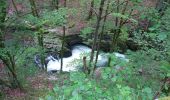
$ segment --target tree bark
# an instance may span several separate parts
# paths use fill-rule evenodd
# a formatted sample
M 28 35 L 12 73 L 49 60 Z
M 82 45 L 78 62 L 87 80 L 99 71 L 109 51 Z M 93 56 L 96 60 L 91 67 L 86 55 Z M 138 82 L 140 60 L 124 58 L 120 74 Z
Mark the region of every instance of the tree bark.
M 61 54 L 61 64 L 60 73 L 62 73 L 63 63 L 63 54 L 64 48 L 65 38 L 65 34 L 66 28 L 67 27 L 63 26 L 63 32 L 62 41 Z
M 59 9 L 59 0 L 52 0 L 52 5 L 55 9 Z
M 4 36 L 3 32 L 4 28 L 4 24 L 6 16 L 7 11 L 6 13 L 7 5 L 7 4 L 6 0 L 0 0 L 0 6 L 1 4 L 0 9 L 0 48 L 4 48 L 5 47 L 4 44 Z
M 67 0 L 64 0 L 64 7 L 68 6 L 67 5 Z
M 117 39 L 119 38 L 121 31 L 122 26 L 125 24 L 126 20 L 125 19 L 125 22 L 123 18 L 118 19 L 120 18 L 116 17 L 115 24 L 116 30 L 115 28 L 113 32 L 114 32 L 112 39 L 110 52 L 114 52 L 114 51 L 117 46 Z M 117 6 L 118 4 L 116 13 L 122 13 L 120 14 L 124 15 L 126 10 L 127 10 L 127 8 L 129 1 L 127 0 L 128 1 L 124 1 L 126 2 L 123 8 L 122 7 L 122 11 L 120 11 L 120 5 L 119 7 L 120 2 L 121 1 L 117 0 Z M 130 17 L 131 13 L 131 11 L 129 15 Z
M 62 41 L 61 54 L 61 62 L 60 73 L 62 73 L 63 65 L 63 54 L 65 41 L 65 37 L 66 33 L 65 35 L 66 31 L 66 26 L 64 24 L 63 28 L 63 32 Z M 66 4 L 66 2 L 68 1 L 64 0 L 64 7 L 68 6 Z
M 97 44 L 97 49 L 95 62 L 94 66 L 96 67 L 97 62 L 100 48 L 101 43 L 103 34 L 104 34 L 105 24 L 105 23 L 107 19 L 108 12 L 109 8 L 110 0 L 107 1 L 107 6 L 104 16 L 103 24 L 101 32 L 99 35 L 99 42 Z
M 30 3 L 33 16 L 38 17 L 39 17 L 38 11 L 36 5 L 35 1 L 33 0 L 29 0 Z
M 89 65 L 91 66 L 92 61 L 93 63 L 94 56 L 94 52 L 96 49 L 96 45 L 98 44 L 96 44 L 98 40 L 98 34 L 100 26 L 100 21 L 101 23 L 103 9 L 105 1 L 106 0 L 101 0 L 99 11 L 99 15 L 97 16 L 96 29 L 95 29 L 93 42 L 91 54 L 90 59 Z M 95 69 L 95 67 L 93 67 L 93 72 Z
M 91 3 L 89 13 L 87 20 L 91 19 L 93 15 L 94 2 L 94 0 L 92 0 Z

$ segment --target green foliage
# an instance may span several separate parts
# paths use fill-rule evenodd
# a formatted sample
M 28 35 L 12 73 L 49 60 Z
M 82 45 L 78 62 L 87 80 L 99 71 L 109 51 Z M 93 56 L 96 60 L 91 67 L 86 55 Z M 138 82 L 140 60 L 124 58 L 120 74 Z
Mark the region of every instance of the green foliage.
M 164 72 L 165 76 L 166 77 L 170 77 L 170 64 L 166 61 L 162 61 L 161 64 L 161 70 Z
M 85 27 L 87 28 L 82 29 L 79 36 L 81 36 L 85 42 L 86 41 L 88 43 L 92 43 L 90 42 L 92 41 L 89 37 L 92 35 L 90 34 L 94 32 L 94 28 L 90 27 Z
M 160 82 L 162 79 L 170 77 L 170 63 L 169 65 L 170 57 L 170 9 L 168 6 L 162 17 L 159 13 L 155 8 L 150 8 L 140 7 L 139 5 L 143 0 L 130 0 L 133 5 L 133 8 L 131 4 L 125 9 L 125 5 L 124 0 L 120 0 L 120 4 L 121 5 L 117 5 L 115 0 L 111 0 L 109 11 L 108 19 L 105 24 L 104 35 L 107 35 L 111 39 L 118 29 L 118 36 L 115 42 L 122 43 L 126 43 L 127 40 L 131 40 L 138 44 L 142 49 L 135 52 L 129 51 L 127 53 L 130 62 L 122 61 L 122 59 L 118 59 L 111 53 L 107 55 L 111 58 L 110 67 L 101 68 L 100 70 L 101 76 L 97 77 L 97 75 L 89 76 L 82 72 L 72 72 L 68 74 L 69 78 L 64 80 L 61 84 L 57 84 L 48 94 L 44 99 L 51 100 L 71 100 L 111 100 L 152 100 L 155 92 L 160 90 L 161 83 Z M 0 49 L 0 57 L 6 59 L 10 59 L 9 55 L 15 58 L 12 60 L 16 65 L 16 72 L 20 81 L 21 80 L 23 84 L 27 76 L 33 75 L 38 71 L 34 64 L 32 60 L 34 55 L 38 52 L 45 58 L 45 50 L 42 46 L 37 47 L 33 47 L 20 45 L 20 39 L 29 37 L 29 36 L 34 37 L 32 33 L 36 33 L 36 37 L 40 37 L 43 43 L 43 34 L 46 33 L 47 29 L 65 25 L 68 20 L 66 20 L 70 14 L 77 15 L 76 13 L 80 13 L 84 17 L 85 14 L 87 14 L 87 9 L 81 9 L 80 7 L 80 12 L 76 12 L 76 9 L 61 8 L 60 9 L 51 11 L 47 9 L 45 10 L 40 10 L 40 18 L 35 17 L 30 14 L 27 15 L 22 18 L 20 17 L 13 23 L 13 19 L 18 18 L 13 16 L 12 16 L 5 25 L 14 25 L 17 31 L 13 32 L 15 37 L 15 38 L 5 41 L 6 48 Z M 88 22 L 87 23 L 87 27 L 82 30 L 80 35 L 84 40 L 93 43 L 92 38 L 97 17 L 95 17 Z M 131 16 L 129 11 L 132 9 L 139 11 L 139 21 L 144 20 L 148 21 L 148 26 L 146 30 L 145 30 L 139 26 L 139 29 L 134 28 L 133 24 L 137 25 L 138 21 Z M 6 7 L 5 2 L 2 1 L 0 4 L 0 10 L 1 12 L 0 17 L 4 21 L 5 12 L 4 8 Z M 117 25 L 116 27 L 114 22 L 115 18 L 118 18 L 118 25 L 120 20 L 130 22 L 121 26 Z M 101 0 L 94 0 L 94 11 L 98 11 L 99 6 Z M 82 59 L 75 59 L 70 65 L 78 64 L 82 63 Z M 81 4 L 83 8 L 87 7 L 87 0 L 80 0 Z M 36 29 L 36 31 L 33 30 L 29 31 L 22 28 L 20 26 L 26 26 L 32 29 Z M 129 37 L 129 31 L 134 30 L 132 33 L 133 36 Z M 115 9 L 119 6 L 119 12 Z M 18 23 L 20 28 L 16 28 L 16 26 Z M 37 4 L 38 9 L 41 4 Z M 160 92 L 160 95 L 164 95 L 164 93 Z M 0 99 L 2 94 L 0 91 Z M 24 1 L 23 0 L 19 0 L 18 2 Z M 124 8 L 126 11 L 122 12 Z M 44 2 L 42 5 L 46 5 Z M 99 32 L 99 34 L 101 30 L 101 26 Z M 84 54 L 87 56 L 90 54 Z M 167 89 L 169 87 L 165 86 Z
M 169 21 L 170 20 L 169 13 L 169 9 L 166 10 L 164 15 L 161 17 L 160 17 L 158 12 L 154 9 L 147 9 L 147 12 L 143 13 L 146 15 L 144 15 L 145 17 L 143 18 L 146 18 L 151 21 L 150 22 L 151 24 L 147 31 L 141 31 L 141 30 L 134 32 L 133 37 L 128 39 L 135 41 L 134 42 L 140 45 L 144 51 L 146 51 L 147 54 L 152 54 L 152 56 L 155 56 L 151 59 L 162 60 L 167 60 L 169 57 L 170 56 L 168 52 L 169 52 L 170 48 L 169 41 L 169 33 L 170 31 L 168 27 Z
M 134 19 L 129 17 L 132 17 L 127 14 L 128 15 L 124 15 L 120 13 L 112 13 L 112 16 L 115 17 L 121 18 L 125 20 L 128 20 L 132 22 L 136 23 L 138 22 Z
M 54 26 L 55 25 L 60 25 L 61 26 L 66 23 L 66 15 L 68 11 L 68 9 L 64 8 L 60 8 L 59 10 L 49 11 L 44 11 L 42 15 L 43 16 L 42 20 L 42 24 L 43 23 L 46 25 Z
M 47 10 L 42 13 L 40 18 L 35 17 L 32 15 L 31 14 L 26 16 L 25 17 L 24 23 L 25 23 L 29 26 L 41 27 L 45 25 L 49 26 L 53 26 L 55 25 L 60 26 L 66 23 L 66 17 L 67 17 L 66 15 L 68 11 L 68 9 L 64 8 L 60 8 L 60 9 L 52 11 L 49 11 Z
M 4 22 L 6 14 L 6 10 L 7 6 L 6 1 L 3 1 L 1 0 L 0 5 L 0 23 L 1 21 L 0 25 L 0 27 L 3 22 Z
M 36 53 L 37 51 L 38 53 L 38 49 L 34 47 L 22 47 L 19 42 L 11 40 L 10 42 L 9 40 L 4 43 L 6 43 L 5 48 L 1 49 L 0 50 L 0 56 L 1 58 L 6 60 L 11 59 L 9 55 L 7 54 L 9 54 L 13 57 L 15 58 L 11 61 L 11 63 L 8 62 L 9 64 L 7 68 L 11 68 L 11 64 L 14 63 L 15 63 L 15 67 L 14 69 L 16 72 L 17 76 L 21 83 L 25 83 L 26 82 L 25 79 L 27 77 L 33 75 L 37 72 L 37 68 L 36 68 L 34 63 L 32 61 L 33 58 Z M 8 71 L 10 69 L 7 69 L 7 73 Z M 22 80 L 24 81 L 21 81 Z
M 62 100 L 66 99 L 71 100 L 92 100 L 96 99 L 103 100 L 103 99 L 108 100 L 139 100 L 137 99 L 146 100 L 152 100 L 153 94 L 154 94 L 153 90 L 154 89 L 149 86 L 152 84 L 150 80 L 147 84 L 143 75 L 139 80 L 140 75 L 138 75 L 136 70 L 133 68 L 135 65 L 134 66 L 115 57 L 114 54 L 109 54 L 112 60 L 111 61 L 111 67 L 102 68 L 100 71 L 101 73 L 101 77 L 96 79 L 87 75 L 82 72 L 72 72 L 69 74 L 70 78 L 62 85 L 56 85 L 53 89 L 53 91 L 50 91 L 47 96 L 43 99 L 42 98 L 39 100 L 48 100 L 48 99 L 52 100 L 57 99 Z M 146 84 L 142 84 L 145 82 Z M 155 88 L 157 85 L 156 83 Z

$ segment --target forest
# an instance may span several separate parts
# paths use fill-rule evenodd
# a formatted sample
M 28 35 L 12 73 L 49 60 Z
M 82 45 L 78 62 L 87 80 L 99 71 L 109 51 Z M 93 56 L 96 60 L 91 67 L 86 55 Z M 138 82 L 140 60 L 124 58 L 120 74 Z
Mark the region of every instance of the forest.
M 0 0 L 0 100 L 170 100 L 170 0 Z

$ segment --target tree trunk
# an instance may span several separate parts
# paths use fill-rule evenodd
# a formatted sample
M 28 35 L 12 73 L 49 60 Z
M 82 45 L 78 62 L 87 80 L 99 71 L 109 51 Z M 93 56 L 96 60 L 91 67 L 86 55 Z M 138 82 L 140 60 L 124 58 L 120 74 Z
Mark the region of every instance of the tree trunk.
M 59 9 L 59 0 L 52 0 L 52 5 L 55 9 Z
M 61 54 L 61 64 L 60 73 L 62 73 L 63 63 L 63 54 L 64 48 L 65 38 L 65 34 L 66 28 L 67 27 L 63 26 L 63 32 L 62 41 Z
M 120 18 L 116 17 L 115 24 L 116 29 L 113 29 L 113 34 L 114 32 L 112 39 L 110 52 L 114 52 L 114 51 L 117 46 L 117 42 L 118 40 L 117 39 L 119 38 L 121 31 L 122 26 L 125 24 L 126 20 L 125 19 L 125 22 L 123 18 L 118 19 Z M 127 8 L 129 1 L 127 0 L 128 1 L 124 1 L 126 2 L 122 9 L 122 11 L 120 11 L 120 2 L 121 1 L 117 0 L 117 6 L 118 4 L 116 13 L 122 13 L 120 14 L 124 15 L 126 10 L 127 10 Z M 131 11 L 129 14 L 130 17 L 131 13 Z
M 38 40 L 38 44 L 40 48 L 40 51 L 42 51 L 40 55 L 41 64 L 43 69 L 48 69 L 47 68 L 47 66 L 45 62 L 45 58 L 44 45 L 43 39 L 44 37 L 43 38 L 44 34 L 43 36 L 44 33 L 41 28 L 36 29 L 39 31 L 37 33 L 38 37 L 37 35 Z M 45 68 L 44 67 L 45 64 Z
M 61 62 L 60 73 L 62 73 L 63 65 L 63 54 L 65 41 L 65 36 L 66 30 L 66 26 L 64 24 L 63 28 L 63 32 L 62 41 L 61 54 Z M 68 6 L 66 4 L 66 0 L 64 0 L 64 7 Z
M 4 24 L 6 16 L 7 11 L 6 13 L 7 5 L 7 4 L 6 0 L 0 0 L 0 6 L 1 4 L 0 9 L 0 48 L 4 48 L 5 47 L 4 44 L 4 37 L 3 32 L 4 28 Z
M 16 66 L 14 56 L 13 56 L 7 51 L 5 52 L 4 53 L 6 57 L 4 59 L 4 57 L 0 55 L 0 59 L 5 63 L 11 75 L 10 76 L 12 77 L 8 77 L 12 79 L 11 82 L 11 86 L 14 88 L 18 88 L 18 86 L 21 90 L 22 88 L 22 87 L 19 81 L 18 80 L 17 75 L 15 70 Z M 1 7 L 0 5 L 0 49 L 4 49 L 5 48 L 4 39 L 3 32 L 4 28 L 4 24 L 6 15 L 7 4 L 5 0 L 1 0 L 0 3 Z M 2 79 L 1 82 L 2 83 L 3 83 Z
M 4 38 L 3 33 L 0 28 L 0 48 L 4 48 Z
M 91 19 L 93 15 L 94 2 L 94 0 L 92 0 L 91 3 L 89 13 L 87 20 Z
M 99 15 L 97 17 L 96 29 L 95 29 L 93 42 L 91 54 L 90 59 L 89 65 L 91 66 L 92 61 L 93 63 L 94 56 L 94 52 L 96 49 L 96 45 L 98 44 L 96 44 L 98 40 L 98 33 L 100 26 L 100 22 L 102 18 L 102 14 L 105 1 L 106 0 L 101 0 L 99 11 Z M 95 69 L 95 68 L 94 66 L 92 71 L 96 70 Z
M 35 1 L 33 0 L 29 0 L 30 3 L 33 16 L 38 17 L 39 17 L 38 11 L 36 5 Z
M 107 1 L 107 6 L 104 16 L 103 24 L 101 32 L 99 35 L 99 42 L 97 44 L 97 50 L 95 62 L 94 66 L 96 67 L 97 62 L 100 48 L 101 43 L 104 32 L 105 27 L 105 23 L 107 19 L 108 12 L 109 8 L 110 0 Z
M 67 5 L 67 0 L 64 0 L 64 7 L 68 6 Z
M 167 8 L 168 5 L 166 4 L 170 4 L 170 0 L 157 0 L 156 6 L 155 9 L 159 11 L 157 12 L 159 12 L 162 17 L 164 13 L 164 12 Z
M 45 63 L 45 59 L 44 46 L 43 37 L 44 39 L 43 35 L 44 37 L 44 31 L 43 33 L 42 27 L 37 27 L 37 29 L 35 29 L 39 32 L 37 32 L 38 44 L 40 46 L 40 50 L 42 51 L 40 55 L 41 64 L 43 69 L 44 69 L 44 65 L 45 65 L 45 69 L 47 69 L 47 65 Z M 33 0 L 29 0 L 30 3 L 33 16 L 39 18 L 39 16 L 35 1 Z

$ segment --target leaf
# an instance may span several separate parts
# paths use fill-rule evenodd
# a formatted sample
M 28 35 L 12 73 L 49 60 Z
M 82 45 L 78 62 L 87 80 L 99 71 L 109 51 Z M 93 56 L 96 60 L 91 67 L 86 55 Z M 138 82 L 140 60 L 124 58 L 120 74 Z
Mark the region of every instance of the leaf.
M 76 82 L 80 82 L 85 80 L 86 76 L 84 73 L 78 72 L 72 72 L 70 75 L 70 80 Z
M 75 94 L 73 94 L 73 97 L 69 100 L 83 100 L 82 97 L 82 95 L 77 93 Z
M 151 88 L 147 87 L 146 87 L 141 91 L 143 92 L 147 92 L 145 93 L 151 94 L 152 92 Z
M 86 35 L 93 32 L 94 29 L 91 27 L 87 27 L 82 30 L 81 31 L 82 34 L 85 35 Z
M 167 73 L 167 76 L 170 77 L 170 73 Z
M 116 76 L 111 79 L 113 81 L 111 82 L 116 82 L 117 79 Z
M 159 34 L 158 37 L 160 40 L 165 40 L 167 38 L 167 34 L 163 33 L 161 34 Z
M 70 87 L 66 89 L 64 89 L 64 95 L 68 97 L 69 96 L 71 95 L 73 89 Z
M 47 95 L 46 98 L 46 100 L 55 100 L 55 98 L 56 97 L 52 96 Z
M 56 94 L 59 90 L 59 87 L 56 85 L 53 89 Z

